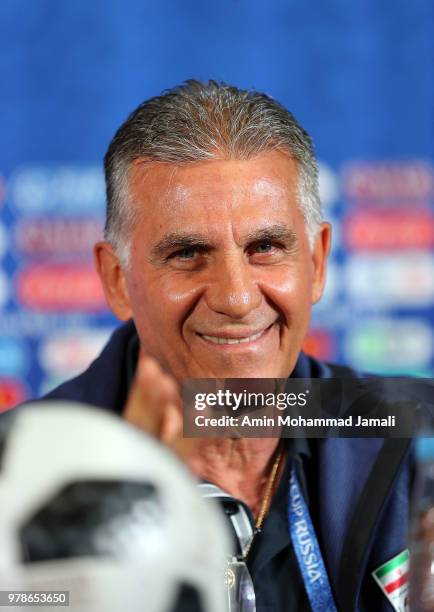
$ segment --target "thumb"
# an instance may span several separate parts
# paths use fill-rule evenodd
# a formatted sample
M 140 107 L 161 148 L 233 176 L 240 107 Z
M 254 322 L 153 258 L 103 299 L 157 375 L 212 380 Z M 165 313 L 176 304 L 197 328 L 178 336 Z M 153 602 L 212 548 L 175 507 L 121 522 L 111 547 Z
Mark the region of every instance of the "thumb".
M 152 435 L 159 437 L 159 433 L 162 425 L 165 404 L 169 401 L 176 390 L 174 385 L 167 375 L 164 374 L 155 360 L 149 356 L 141 355 L 137 365 L 136 371 L 123 413 L 124 418 L 129 422 Z

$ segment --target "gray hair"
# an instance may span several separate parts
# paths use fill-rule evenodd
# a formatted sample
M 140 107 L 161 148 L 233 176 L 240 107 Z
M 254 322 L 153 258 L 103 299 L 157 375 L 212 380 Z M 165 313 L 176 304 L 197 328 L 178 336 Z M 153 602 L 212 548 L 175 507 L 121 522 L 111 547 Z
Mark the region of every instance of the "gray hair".
M 266 151 L 278 149 L 288 152 L 298 163 L 299 176 L 297 194 L 298 205 L 305 219 L 307 234 L 311 248 L 322 219 L 322 213 L 318 185 L 318 167 L 311 138 L 287 109 L 266 94 L 250 90 L 244 90 L 214 81 L 204 83 L 194 80 L 189 80 L 182 84 L 142 103 L 119 128 L 110 144 L 104 159 L 107 196 L 107 212 L 105 230 L 105 237 L 113 246 L 123 266 L 128 266 L 129 250 L 129 234 L 134 224 L 135 209 L 129 201 L 128 177 L 131 164 L 134 160 L 141 158 L 180 165 L 216 159 L 249 159 Z

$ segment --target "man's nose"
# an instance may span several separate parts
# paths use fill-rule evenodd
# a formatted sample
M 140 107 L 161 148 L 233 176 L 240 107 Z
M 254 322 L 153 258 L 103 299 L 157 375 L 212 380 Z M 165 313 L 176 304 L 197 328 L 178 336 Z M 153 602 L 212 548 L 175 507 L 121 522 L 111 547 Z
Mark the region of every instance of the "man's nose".
M 238 254 L 219 261 L 215 265 L 211 273 L 212 275 L 206 294 L 206 301 L 209 308 L 215 312 L 221 313 L 233 318 L 239 319 L 243 318 L 260 305 L 262 299 L 262 295 L 254 276 L 254 272 L 251 265 L 245 261 L 242 254 Z

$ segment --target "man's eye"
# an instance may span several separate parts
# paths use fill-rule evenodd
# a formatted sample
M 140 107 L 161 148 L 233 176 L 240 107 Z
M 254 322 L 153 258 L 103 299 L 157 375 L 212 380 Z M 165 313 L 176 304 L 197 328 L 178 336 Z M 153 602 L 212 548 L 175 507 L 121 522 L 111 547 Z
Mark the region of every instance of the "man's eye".
M 259 253 L 267 253 L 272 252 L 273 248 L 274 250 L 274 245 L 271 243 L 267 242 L 265 243 L 261 243 L 254 246 L 254 252 Z
M 192 259 L 197 253 L 198 252 L 196 248 L 185 248 L 174 253 L 172 256 L 181 259 Z
M 268 265 L 279 263 L 288 253 L 288 251 L 284 244 L 272 241 L 263 241 L 252 245 L 250 248 L 248 253 L 252 263 Z

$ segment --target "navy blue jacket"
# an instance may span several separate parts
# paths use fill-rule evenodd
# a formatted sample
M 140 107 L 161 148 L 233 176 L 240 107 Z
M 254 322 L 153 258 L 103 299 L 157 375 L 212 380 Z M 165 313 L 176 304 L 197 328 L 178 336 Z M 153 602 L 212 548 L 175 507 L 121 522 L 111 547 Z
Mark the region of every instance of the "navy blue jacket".
M 331 438 L 318 441 L 317 492 L 319 524 L 318 537 L 331 581 L 339 611 L 348 612 L 354 610 L 391 612 L 392 608 L 371 575 L 373 571 L 407 547 L 410 490 L 412 465 L 409 440 L 399 439 L 360 438 Z M 63 384 L 47 395 L 45 399 L 66 399 L 98 406 L 120 414 L 125 402 L 127 390 L 126 346 L 135 332 L 134 324 L 130 322 L 117 329 L 101 354 L 83 374 Z M 303 378 L 357 377 L 355 371 L 326 364 L 301 353 L 293 375 Z

